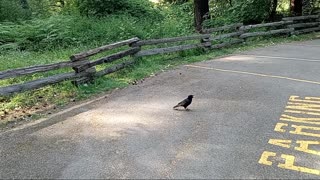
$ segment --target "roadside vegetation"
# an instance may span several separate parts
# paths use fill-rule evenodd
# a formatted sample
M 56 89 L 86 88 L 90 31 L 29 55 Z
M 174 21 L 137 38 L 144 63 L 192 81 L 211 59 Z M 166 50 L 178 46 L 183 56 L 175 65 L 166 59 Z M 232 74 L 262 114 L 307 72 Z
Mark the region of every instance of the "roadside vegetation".
M 57 62 L 69 59 L 70 55 L 103 45 L 118 41 L 136 37 L 143 39 L 183 36 L 196 33 L 194 28 L 193 1 L 182 0 L 172 1 L 168 0 L 156 3 L 146 0 L 105 0 L 101 1 L 93 0 L 0 0 L 0 71 L 21 67 Z M 206 60 L 248 49 L 278 43 L 319 38 L 319 33 L 287 37 L 279 37 L 253 38 L 245 44 L 208 52 L 204 52 L 202 49 L 186 51 L 177 53 L 140 58 L 133 66 L 107 76 L 97 79 L 91 84 L 85 84 L 77 88 L 68 81 L 58 84 L 45 87 L 38 90 L 24 92 L 7 97 L 0 97 L 0 126 L 11 122 L 32 119 L 37 111 L 49 110 L 45 114 L 51 113 L 51 110 L 100 94 L 116 88 L 121 88 L 141 82 L 145 78 L 182 64 Z M 267 0 L 248 1 L 212 0 L 210 4 L 210 19 L 204 20 L 203 27 L 214 27 L 235 22 L 254 23 L 260 23 L 278 19 L 291 14 L 289 1 L 279 0 L 276 5 L 276 14 L 271 8 L 275 1 Z M 0 87 L 46 76 L 46 73 L 40 73 L 36 75 L 9 79 L 0 81 Z M 319 1 L 310 1 L 312 8 L 309 13 L 313 13 L 319 10 Z

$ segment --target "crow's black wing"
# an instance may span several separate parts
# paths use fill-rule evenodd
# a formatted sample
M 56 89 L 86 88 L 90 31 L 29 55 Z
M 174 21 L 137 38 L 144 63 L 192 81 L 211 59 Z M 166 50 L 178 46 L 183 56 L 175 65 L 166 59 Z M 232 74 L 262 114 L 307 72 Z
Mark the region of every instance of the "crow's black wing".
M 184 100 L 180 102 L 175 106 L 173 107 L 175 108 L 181 106 L 183 106 L 184 107 L 189 105 L 190 104 L 189 99 L 184 99 Z

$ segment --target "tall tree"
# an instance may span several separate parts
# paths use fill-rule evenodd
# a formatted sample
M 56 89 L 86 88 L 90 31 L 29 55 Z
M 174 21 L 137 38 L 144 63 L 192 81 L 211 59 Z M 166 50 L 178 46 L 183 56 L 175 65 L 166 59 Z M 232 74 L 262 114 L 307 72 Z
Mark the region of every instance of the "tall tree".
M 302 13 L 302 0 L 290 0 L 290 8 L 291 14 L 295 16 L 303 14 Z
M 229 5 L 232 6 L 232 0 L 229 0 Z
M 20 0 L 21 7 L 24 9 L 29 9 L 29 5 L 27 0 Z
M 272 0 L 271 5 L 271 12 L 269 18 L 271 21 L 275 21 L 276 14 L 276 10 L 278 5 L 278 0 Z
M 202 22 L 207 18 L 209 18 L 209 0 L 194 0 L 194 13 L 195 27 L 197 31 L 201 31 L 202 29 Z

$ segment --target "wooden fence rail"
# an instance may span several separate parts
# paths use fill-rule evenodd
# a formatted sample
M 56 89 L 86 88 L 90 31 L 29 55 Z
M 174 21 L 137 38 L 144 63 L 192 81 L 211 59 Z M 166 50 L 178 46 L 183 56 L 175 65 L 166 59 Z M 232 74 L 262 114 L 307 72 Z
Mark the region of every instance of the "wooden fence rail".
M 80 78 L 86 76 L 86 74 L 85 73 L 79 74 L 73 72 L 71 73 L 65 73 L 52 76 L 45 78 L 40 79 L 31 81 L 25 83 L 14 85 L 9 86 L 0 88 L 0 94 L 3 95 L 9 95 L 13 93 L 21 92 L 29 90 L 37 89 L 48 85 L 54 84 L 67 80 L 71 80 Z
M 158 39 L 142 40 L 136 37 L 126 40 L 106 45 L 70 56 L 70 60 L 51 64 L 33 66 L 2 71 L 0 71 L 0 80 L 38 73 L 46 72 L 63 68 L 72 68 L 74 72 L 62 73 L 19 84 L 10 85 L 5 87 L 0 87 L 0 95 L 8 95 L 19 92 L 36 89 L 49 85 L 58 83 L 67 80 L 71 80 L 73 84 L 77 85 L 91 81 L 96 77 L 103 76 L 117 71 L 135 63 L 137 57 L 141 57 L 181 51 L 198 48 L 215 49 L 221 48 L 244 42 L 247 38 L 282 34 L 289 35 L 294 35 L 312 32 L 316 31 L 320 31 L 320 15 L 308 15 L 310 16 L 287 17 L 278 22 L 265 23 L 252 25 L 245 25 L 238 23 L 210 29 L 203 29 L 200 34 L 187 36 Z M 89 57 L 96 55 L 102 52 L 111 50 L 125 46 L 128 50 L 123 50 L 107 56 L 94 60 L 89 60 Z M 131 57 L 125 61 L 106 68 L 97 72 L 95 66 L 106 63 L 110 63 L 125 57 Z M 150 49 L 144 49 L 144 47 L 162 44 L 166 47 L 159 48 L 157 47 Z M 170 43 L 176 43 L 179 42 L 179 45 Z M 193 42 L 187 42 L 192 40 Z M 193 41 L 199 41 L 196 43 Z M 249 32 L 253 30 L 254 32 Z
M 92 56 L 101 52 L 113 49 L 126 45 L 139 41 L 139 38 L 135 37 L 136 38 L 129 39 L 124 41 L 118 42 L 111 44 L 100 47 L 84 52 L 76 54 L 71 56 L 70 59 L 74 61 L 80 59 L 86 58 L 87 57 Z
M 240 34 L 240 38 L 246 38 L 250 37 L 263 36 L 269 35 L 282 34 L 287 34 L 293 31 L 293 29 L 279 29 L 275 30 L 272 30 L 264 32 L 259 32 L 245 33 L 241 35 Z
M 91 67 L 105 63 L 109 63 L 114 61 L 120 59 L 129 55 L 132 55 L 140 51 L 140 48 L 134 47 L 136 48 L 130 48 L 129 50 L 125 50 L 108 56 L 101 58 L 92 62 L 88 62 L 87 64 L 82 65 L 75 68 L 76 70 L 76 72 L 81 72 Z
M 310 15 L 306 16 L 302 16 L 290 17 L 282 18 L 283 21 L 288 21 L 303 20 L 318 19 L 319 19 L 319 15 Z
M 240 30 L 247 31 L 245 30 L 249 30 L 255 28 L 270 27 L 282 26 L 284 25 L 291 24 L 294 22 L 292 21 L 281 21 L 277 22 L 267 23 L 252 25 L 248 25 L 240 27 Z
M 210 36 L 210 34 L 205 34 L 201 35 L 195 35 L 180 37 L 168 38 L 158 39 L 144 40 L 138 41 L 134 43 L 131 44 L 131 46 L 136 47 L 138 46 L 153 45 L 166 43 L 170 43 L 182 41 L 195 40 L 199 40 L 203 38 L 209 38 Z
M 244 25 L 242 24 L 244 23 L 237 23 L 235 24 L 227 25 L 220 27 L 215 28 L 207 29 L 202 30 L 202 33 L 206 34 L 216 32 L 222 31 L 235 30 L 238 28 L 239 28 Z
M 52 64 L 40 65 L 22 68 L 15 69 L 3 71 L 0 72 L 0 80 L 4 79 L 17 77 L 19 76 L 37 73 L 41 72 L 45 72 L 62 68 L 79 66 L 84 64 L 83 62 L 79 62 L 63 61 L 65 62 L 61 62 Z

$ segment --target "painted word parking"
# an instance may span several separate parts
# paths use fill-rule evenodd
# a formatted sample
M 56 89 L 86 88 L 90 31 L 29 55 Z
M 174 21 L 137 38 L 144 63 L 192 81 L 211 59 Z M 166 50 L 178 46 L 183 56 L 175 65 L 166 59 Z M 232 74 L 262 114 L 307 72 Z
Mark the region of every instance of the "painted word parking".
M 284 112 L 281 116 L 279 122 L 275 126 L 274 130 L 279 136 L 273 139 L 269 139 L 268 143 L 272 146 L 280 147 L 278 152 L 268 151 L 268 150 L 263 152 L 259 161 L 260 164 L 271 166 L 276 166 L 284 169 L 319 175 L 320 175 L 320 165 L 317 163 L 313 163 L 309 161 L 320 161 L 320 97 L 308 97 L 290 96 L 290 97 Z M 281 149 L 287 153 L 280 152 Z

